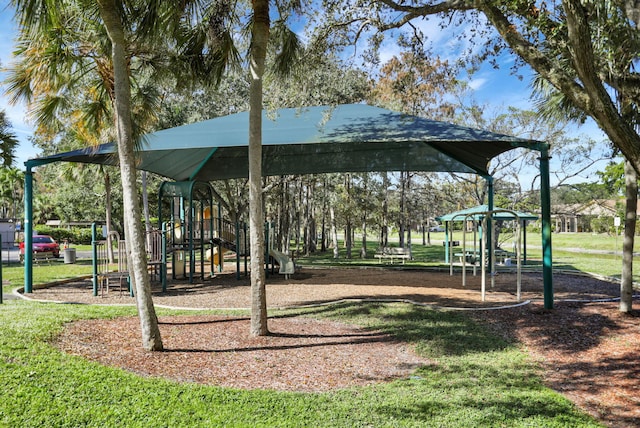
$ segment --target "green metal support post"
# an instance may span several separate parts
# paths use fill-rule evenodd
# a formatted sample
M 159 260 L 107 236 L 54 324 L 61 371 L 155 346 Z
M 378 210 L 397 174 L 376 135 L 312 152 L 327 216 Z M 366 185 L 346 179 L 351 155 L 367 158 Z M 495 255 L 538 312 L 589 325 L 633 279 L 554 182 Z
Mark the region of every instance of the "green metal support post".
M 494 259 L 493 254 L 495 250 L 493 243 L 493 229 L 494 191 L 494 185 L 492 176 L 489 175 L 484 177 L 487 181 L 488 188 L 487 195 L 487 205 L 488 209 L 491 213 L 488 220 L 487 225 L 487 230 L 485 231 L 486 247 L 488 250 L 487 258 L 488 256 L 488 270 L 493 276 L 495 273 L 495 266 L 493 265 Z
M 545 309 L 553 309 L 554 305 L 553 279 L 552 264 L 551 216 L 550 188 L 549 173 L 549 144 L 544 144 L 540 150 L 541 154 L 540 158 L 541 192 L 542 230 L 543 274 L 544 304 Z
M 238 221 L 236 221 L 235 231 L 236 231 L 235 235 L 236 255 L 236 279 L 240 281 L 240 229 L 240 225 Z
M 98 268 L 97 245 L 98 241 L 97 236 L 97 224 L 93 222 L 91 227 L 92 239 L 92 270 L 93 276 L 92 274 L 93 295 L 95 298 L 98 294 Z
M 24 246 L 25 250 L 24 259 L 24 293 L 32 293 L 33 279 L 33 255 L 32 251 L 33 237 L 33 226 L 32 222 L 33 216 L 33 207 L 32 203 L 33 193 L 33 175 L 30 163 L 26 162 L 25 180 L 24 203 L 25 218 L 24 219 Z
M 168 234 L 167 227 L 167 223 L 162 221 L 161 226 L 162 239 L 161 248 L 161 254 L 162 260 L 160 272 L 162 287 L 162 291 L 166 293 L 167 287 L 167 232 Z

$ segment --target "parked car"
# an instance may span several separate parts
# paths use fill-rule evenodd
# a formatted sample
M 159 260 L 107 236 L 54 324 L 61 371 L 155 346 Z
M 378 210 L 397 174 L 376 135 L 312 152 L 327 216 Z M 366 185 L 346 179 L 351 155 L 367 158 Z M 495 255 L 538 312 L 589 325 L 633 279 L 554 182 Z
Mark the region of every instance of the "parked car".
M 441 225 L 436 225 L 438 226 L 433 226 L 429 228 L 429 231 L 432 232 L 443 232 L 445 231 L 445 227 Z
M 51 236 L 47 235 L 33 235 L 32 240 L 32 244 L 33 252 L 38 253 L 51 252 L 54 257 L 58 258 L 60 255 L 60 246 Z M 19 243 L 20 256 L 21 260 L 24 256 L 25 250 L 25 245 L 24 241 Z

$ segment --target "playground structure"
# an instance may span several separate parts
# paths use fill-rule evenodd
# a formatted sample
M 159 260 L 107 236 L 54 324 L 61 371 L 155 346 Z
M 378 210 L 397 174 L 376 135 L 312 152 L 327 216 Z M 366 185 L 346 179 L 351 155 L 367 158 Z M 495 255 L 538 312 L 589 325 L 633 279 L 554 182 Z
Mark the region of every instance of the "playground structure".
M 205 280 L 206 276 L 213 277 L 216 269 L 222 272 L 226 253 L 235 252 L 237 280 L 241 275 L 241 261 L 244 257 L 244 273 L 247 274 L 248 245 L 246 224 L 234 223 L 223 217 L 221 205 L 213 203 L 213 190 L 208 183 L 188 181 L 186 182 L 163 182 L 159 189 L 158 208 L 158 222 L 162 228 L 151 230 L 146 237 L 147 264 L 152 279 L 161 283 L 163 292 L 167 291 L 167 283 L 169 272 L 173 280 L 188 279 L 189 283 L 193 283 L 195 279 Z M 93 257 L 94 261 L 93 290 L 94 297 L 109 291 L 110 279 L 118 279 L 120 292 L 124 290 L 123 283 L 133 295 L 129 286 L 126 251 L 126 241 L 121 240 L 117 232 L 111 232 L 103 239 L 98 239 L 97 228 L 94 223 L 93 230 Z M 270 224 L 266 224 L 268 257 L 266 262 L 279 265 L 279 273 L 287 278 L 295 272 L 295 264 L 289 256 L 273 248 L 273 240 L 268 239 Z
M 471 264 L 475 277 L 477 266 L 481 268 L 481 289 L 482 301 L 485 301 L 486 291 L 486 271 L 490 272 L 491 288 L 495 285 L 496 266 L 498 259 L 504 266 L 516 265 L 516 292 L 517 300 L 521 301 L 521 273 L 522 265 L 526 263 L 526 251 L 521 250 L 526 247 L 526 221 L 538 218 L 530 214 L 499 208 L 491 210 L 484 206 L 479 206 L 438 217 L 438 220 L 445 221 L 445 258 L 449 265 L 450 276 L 453 274 L 454 257 L 459 257 L 462 268 L 462 285 L 466 287 L 467 264 Z M 514 234 L 513 251 L 506 251 L 491 244 L 496 233 L 495 225 L 498 220 L 514 222 L 515 226 Z M 462 248 L 455 253 L 453 249 L 457 241 L 453 241 L 453 224 L 457 221 L 463 222 L 462 235 Z M 467 245 L 467 225 L 470 221 L 473 225 L 473 240 L 471 250 Z M 481 246 L 478 250 L 478 240 Z

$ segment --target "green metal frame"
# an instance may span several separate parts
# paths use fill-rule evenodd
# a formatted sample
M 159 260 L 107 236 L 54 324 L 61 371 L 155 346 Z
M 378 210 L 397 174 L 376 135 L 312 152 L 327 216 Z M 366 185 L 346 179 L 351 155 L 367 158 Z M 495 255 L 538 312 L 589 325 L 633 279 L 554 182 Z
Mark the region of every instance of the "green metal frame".
M 189 225 L 188 236 L 188 246 L 187 250 L 189 257 L 189 282 L 192 283 L 195 269 L 196 260 L 194 246 L 194 228 L 193 224 L 194 216 L 194 189 L 203 188 L 206 194 L 206 199 L 200 198 L 199 210 L 200 217 L 203 221 L 200 225 L 200 235 L 202 240 L 204 235 L 204 207 L 205 203 L 210 207 L 210 212 L 213 213 L 213 191 L 209 183 L 195 181 L 175 182 L 164 181 L 159 188 L 158 207 L 158 222 L 166 232 L 166 224 L 163 220 L 162 211 L 163 196 L 179 197 L 181 206 L 180 211 L 181 215 L 185 212 L 184 201 L 187 197 L 188 204 L 186 208 L 187 214 L 187 224 Z M 161 278 L 163 293 L 167 287 L 166 262 L 166 244 L 163 248 L 163 266 L 161 270 Z M 202 277 L 204 278 L 204 244 L 202 242 L 200 260 Z M 212 234 L 214 229 L 213 218 L 212 214 L 209 219 L 210 224 L 209 227 Z M 211 262 L 211 269 L 213 269 L 213 256 Z M 171 211 L 173 216 L 174 210 L 172 205 Z

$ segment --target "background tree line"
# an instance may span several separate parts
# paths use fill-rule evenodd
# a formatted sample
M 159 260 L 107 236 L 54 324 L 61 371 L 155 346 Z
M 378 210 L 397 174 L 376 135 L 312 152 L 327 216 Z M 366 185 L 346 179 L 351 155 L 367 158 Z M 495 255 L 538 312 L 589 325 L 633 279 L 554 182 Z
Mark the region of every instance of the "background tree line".
M 578 138 L 569 135 L 566 121 L 543 121 L 535 113 L 508 107 L 505 111 L 493 112 L 486 106 L 475 103 L 464 84 L 456 79 L 457 69 L 440 60 L 415 51 L 415 46 L 407 45 L 407 50 L 383 65 L 381 74 L 374 78 L 360 70 L 347 66 L 334 57 L 328 56 L 306 71 L 299 84 L 285 85 L 272 75 L 265 85 L 265 101 L 275 107 L 366 102 L 421 116 L 504 133 L 512 133 L 551 142 L 558 167 L 554 171 L 558 184 L 554 193 L 554 203 L 568 203 L 618 195 L 622 188 L 600 183 L 569 185 L 564 184 L 602 158 L 601 144 L 584 137 Z M 389 233 L 395 233 L 400 245 L 413 237 L 428 243 L 428 229 L 437 215 L 486 202 L 487 184 L 475 175 L 414 172 L 406 173 L 382 173 L 268 177 L 264 179 L 266 216 L 276 225 L 278 248 L 303 254 L 335 247 L 337 233 L 345 237 L 348 257 L 355 256 L 350 253 L 356 229 L 363 240 L 363 248 L 388 245 Z M 66 221 L 105 221 L 107 198 L 110 202 L 111 225 L 123 234 L 122 194 L 118 169 L 103 166 L 56 163 L 37 169 L 35 209 L 36 223 L 42 223 L 50 218 Z M 159 106 L 157 128 L 162 129 L 246 110 L 248 99 L 248 83 L 241 74 L 232 74 L 217 87 L 186 88 L 165 93 Z M 522 150 L 513 150 L 493 160 L 491 171 L 495 178 L 496 204 L 501 207 L 536 212 L 539 206 L 535 180 L 526 188 L 518 177 L 524 173 L 535 171 L 536 154 Z M 217 197 L 232 221 L 248 221 L 247 179 L 212 183 Z M 46 154 L 78 146 L 76 129 L 60 129 L 55 140 L 41 136 L 33 142 Z M 151 220 L 156 216 L 157 190 L 162 179 L 149 175 L 147 189 Z M 291 241 L 298 243 L 290 249 Z

